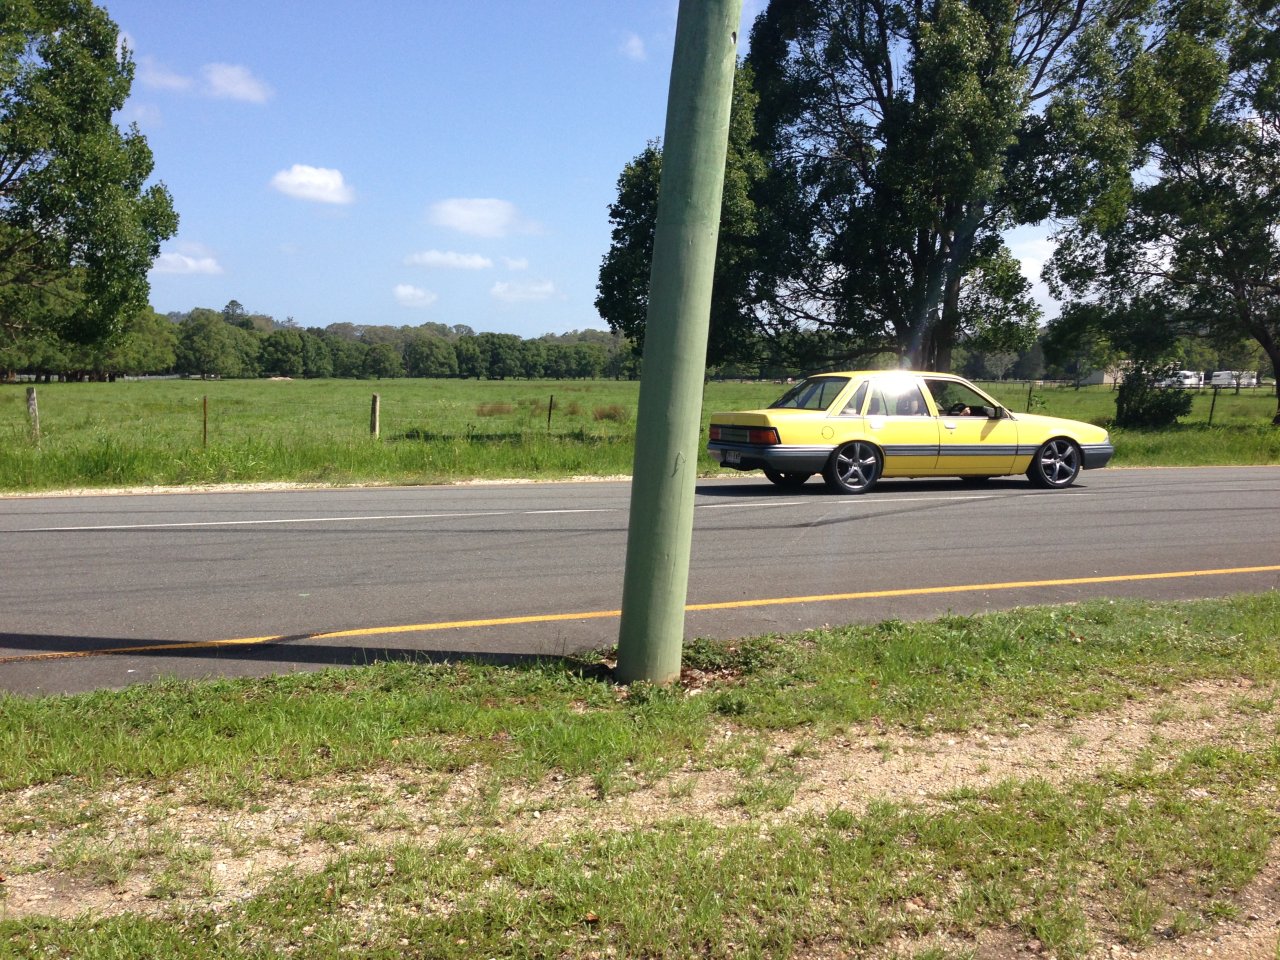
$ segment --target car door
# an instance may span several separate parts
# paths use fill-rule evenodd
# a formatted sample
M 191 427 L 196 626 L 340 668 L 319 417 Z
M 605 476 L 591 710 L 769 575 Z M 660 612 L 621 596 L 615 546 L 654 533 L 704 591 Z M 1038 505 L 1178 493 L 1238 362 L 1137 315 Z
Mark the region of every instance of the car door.
M 929 410 L 917 377 L 895 373 L 874 379 L 871 383 L 865 413 L 868 438 L 880 448 L 884 455 L 883 475 L 904 477 L 933 475 L 936 471 L 939 440 L 939 423 Z
M 966 383 L 942 378 L 925 378 L 926 386 L 938 412 L 939 436 L 939 453 L 936 472 L 941 475 L 980 476 L 998 476 L 1012 473 L 1018 447 L 1018 432 L 1016 423 L 990 399 L 979 393 Z

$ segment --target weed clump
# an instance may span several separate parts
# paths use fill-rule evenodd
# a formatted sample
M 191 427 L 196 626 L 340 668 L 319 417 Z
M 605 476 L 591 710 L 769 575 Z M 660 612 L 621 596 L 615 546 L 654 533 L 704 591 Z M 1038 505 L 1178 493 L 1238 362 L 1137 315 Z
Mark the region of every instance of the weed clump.
M 611 405 L 600 407 L 595 407 L 593 411 L 593 416 L 596 421 L 607 421 L 623 423 L 630 421 L 630 413 L 625 407 L 619 404 L 609 404 Z

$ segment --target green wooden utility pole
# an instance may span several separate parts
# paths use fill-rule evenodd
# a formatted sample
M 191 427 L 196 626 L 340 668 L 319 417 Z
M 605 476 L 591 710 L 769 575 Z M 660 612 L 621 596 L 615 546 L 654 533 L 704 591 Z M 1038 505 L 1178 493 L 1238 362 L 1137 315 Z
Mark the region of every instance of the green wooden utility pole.
M 679 677 L 682 650 L 706 347 L 742 0 L 681 0 L 669 93 L 638 415 L 617 673 L 621 682 L 647 681 L 663 684 Z

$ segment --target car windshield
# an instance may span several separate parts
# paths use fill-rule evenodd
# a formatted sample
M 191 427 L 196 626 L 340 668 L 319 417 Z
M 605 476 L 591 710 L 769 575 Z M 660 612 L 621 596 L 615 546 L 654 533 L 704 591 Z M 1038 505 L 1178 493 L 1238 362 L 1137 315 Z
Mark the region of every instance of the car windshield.
M 813 410 L 825 410 L 832 404 L 848 383 L 850 378 L 844 377 L 825 376 L 809 378 L 793 387 L 771 405 L 769 409 L 786 408 Z

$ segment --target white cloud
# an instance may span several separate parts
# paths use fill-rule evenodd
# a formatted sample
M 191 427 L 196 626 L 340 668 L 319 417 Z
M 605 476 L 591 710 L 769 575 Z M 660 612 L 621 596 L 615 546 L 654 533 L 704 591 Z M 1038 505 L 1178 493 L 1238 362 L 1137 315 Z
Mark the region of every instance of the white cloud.
M 648 58 L 646 47 L 643 39 L 635 33 L 627 33 L 619 49 L 624 57 L 635 62 L 645 62 Z
M 214 63 L 203 66 L 200 71 L 203 82 L 198 88 L 194 78 L 171 69 L 150 56 L 137 58 L 137 79 L 140 85 L 151 90 L 185 93 L 197 92 L 206 97 L 262 104 L 275 95 L 271 87 L 253 75 L 249 68 L 241 65 Z
M 433 292 L 408 284 L 400 284 L 395 286 L 393 291 L 396 301 L 403 306 L 413 308 L 425 308 L 436 302 L 438 296 Z
M 249 68 L 232 64 L 214 63 L 203 66 L 202 71 L 205 82 L 205 93 L 214 98 L 235 100 L 256 103 L 265 103 L 273 94 L 272 88 L 253 76 Z
M 198 255 L 194 256 L 178 253 L 169 252 L 160 254 L 153 266 L 152 271 L 161 274 L 184 275 L 218 275 L 223 273 L 223 269 L 214 257 Z
M 465 254 L 449 251 L 428 250 L 415 253 L 406 258 L 406 264 L 431 268 L 470 270 L 479 270 L 493 268 L 493 260 L 478 254 Z
M 524 284 L 503 282 L 495 283 L 490 292 L 492 297 L 503 302 L 512 303 L 542 301 L 549 299 L 557 293 L 554 283 L 550 281 L 536 281 Z
M 504 257 L 503 261 L 506 268 L 512 271 L 522 271 L 529 269 L 529 261 L 525 258 L 512 258 Z
M 1039 282 L 1041 270 L 1056 248 L 1056 244 L 1046 236 L 1035 236 L 1023 231 L 1019 234 L 1007 237 L 1010 253 L 1021 262 L 1021 271 L 1026 278 L 1034 283 Z
M 194 86 L 191 78 L 173 71 L 164 66 L 151 57 L 141 57 L 137 63 L 137 78 L 140 84 L 150 89 L 184 92 L 188 91 Z
M 504 200 L 491 198 L 466 199 L 456 198 L 434 203 L 429 212 L 429 219 L 431 223 L 471 235 L 492 238 L 504 237 L 514 232 L 535 232 L 536 226 L 523 220 L 514 204 Z
M 141 127 L 159 127 L 163 125 L 164 119 L 160 109 L 152 105 L 136 102 L 131 99 L 121 113 L 119 118 L 126 123 L 136 123 Z
M 1012 255 L 1019 260 L 1021 273 L 1032 285 L 1031 295 L 1045 311 L 1047 317 L 1056 316 L 1059 305 L 1053 299 L 1046 284 L 1041 280 L 1041 271 L 1056 249 L 1057 244 L 1049 237 L 1047 228 L 1027 226 L 1005 233 L 1005 241 Z
M 347 204 L 354 201 L 354 191 L 344 180 L 342 173 L 335 169 L 319 168 L 295 163 L 289 170 L 279 171 L 271 180 L 271 186 L 282 193 L 299 199 L 332 204 Z

